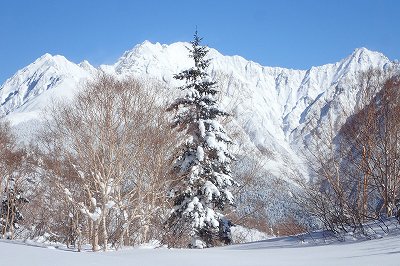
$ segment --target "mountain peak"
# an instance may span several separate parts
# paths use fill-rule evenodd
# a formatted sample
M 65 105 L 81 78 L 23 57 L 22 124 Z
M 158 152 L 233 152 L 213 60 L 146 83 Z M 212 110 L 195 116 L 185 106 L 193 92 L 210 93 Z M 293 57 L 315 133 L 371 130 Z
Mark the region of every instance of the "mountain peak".
M 52 55 L 48 53 L 46 53 L 40 57 L 31 64 L 24 68 L 23 70 L 29 69 L 32 70 L 36 70 L 34 71 L 41 69 L 41 68 L 46 69 L 50 67 L 55 67 L 61 70 L 66 70 L 74 66 L 75 64 L 70 61 L 63 56 L 61 55 Z
M 121 58 L 128 58 L 132 56 L 133 55 L 149 51 L 151 51 L 162 48 L 163 46 L 159 43 L 158 42 L 154 44 L 151 42 L 147 40 L 146 40 L 139 44 L 135 45 L 132 49 L 125 51 Z
M 90 71 L 90 66 L 87 62 L 86 67 L 79 66 L 60 55 L 53 55 L 46 53 L 29 65 L 18 71 L 0 87 L 0 116 L 7 114 L 22 106 L 29 101 L 34 101 L 36 97 L 44 92 L 54 88 L 63 88 L 64 81 L 67 81 L 64 86 L 68 87 L 68 84 L 77 84 L 80 80 L 85 80 L 91 76 L 94 71 Z
M 36 61 L 40 61 L 38 60 L 42 61 L 51 59 L 53 57 L 50 53 L 46 53 L 44 54 L 37 59 Z
M 93 74 L 97 71 L 95 67 L 94 67 L 86 60 L 83 61 L 77 65 L 80 67 L 92 74 Z
M 141 44 L 136 45 L 136 47 L 144 47 L 153 46 L 160 45 L 159 41 L 158 43 L 157 41 L 154 45 L 151 41 L 148 40 L 143 41 Z
M 360 47 L 355 49 L 354 48 L 353 54 L 369 53 L 370 53 L 374 52 L 365 47 Z
M 157 67 L 155 66 L 161 67 L 161 65 L 169 66 L 172 68 L 180 67 L 178 62 L 182 62 L 189 61 L 187 51 L 185 47 L 187 43 L 178 42 L 169 45 L 163 44 L 158 43 L 160 42 L 152 43 L 146 40 L 142 43 L 135 46 L 133 49 L 126 51 L 114 65 L 115 72 L 118 74 L 127 73 L 131 73 L 139 69 L 145 69 L 149 70 L 149 66 Z M 159 64 L 161 60 L 163 63 Z
M 359 47 L 361 48 L 356 48 L 350 56 L 350 59 L 355 61 L 358 63 L 372 63 L 384 60 L 385 61 L 389 61 L 389 59 L 381 53 L 380 52 L 372 51 L 364 47 Z
M 46 53 L 44 54 L 38 58 L 31 64 L 24 68 L 30 68 L 35 66 L 38 67 L 44 65 L 52 65 L 56 63 L 55 58 L 54 56 L 49 53 Z
M 335 65 L 340 67 L 339 68 L 334 80 L 335 81 L 342 78 L 347 73 L 353 73 L 355 74 L 361 72 L 359 71 L 364 71 L 372 67 L 385 69 L 391 62 L 386 56 L 379 52 L 372 51 L 364 47 L 360 47 L 355 49 L 351 54 L 342 60 L 336 63 Z

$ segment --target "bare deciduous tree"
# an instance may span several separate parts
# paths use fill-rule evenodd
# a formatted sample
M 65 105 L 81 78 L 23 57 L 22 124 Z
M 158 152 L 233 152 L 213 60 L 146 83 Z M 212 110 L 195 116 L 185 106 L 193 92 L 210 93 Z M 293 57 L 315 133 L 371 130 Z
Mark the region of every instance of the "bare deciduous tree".
M 102 73 L 92 82 L 87 83 L 82 92 L 77 95 L 72 103 L 57 104 L 53 109 L 45 131 L 42 135 L 42 142 L 46 155 L 42 161 L 47 182 L 56 193 L 48 192 L 57 198 L 57 204 L 62 205 L 64 220 L 70 222 L 62 224 L 71 239 L 90 240 L 93 250 L 98 250 L 100 243 L 105 251 L 110 243 L 116 247 L 125 244 L 133 244 L 147 241 L 156 234 L 162 224 L 161 220 L 166 209 L 166 188 L 169 181 L 168 172 L 175 149 L 175 135 L 170 127 L 161 100 L 155 90 L 161 90 L 157 83 L 145 83 L 132 79 L 120 80 Z M 50 196 L 48 205 L 52 205 Z
M 15 230 L 19 228 L 19 224 L 23 219 L 22 209 L 24 204 L 28 202 L 24 194 L 26 187 L 26 183 L 28 175 L 27 156 L 26 150 L 22 147 L 18 145 L 15 135 L 13 133 L 9 123 L 1 120 L 0 125 L 0 196 L 1 201 L 0 212 L 0 226 L 2 238 L 8 238 L 13 239 L 15 235 Z
M 348 149 L 348 154 L 347 158 L 349 166 L 345 169 L 353 171 L 350 174 L 359 180 L 358 190 L 360 194 L 359 206 L 362 210 L 364 216 L 368 217 L 373 216 L 378 216 L 383 213 L 388 216 L 393 216 L 399 197 L 399 191 L 400 179 L 398 178 L 400 171 L 399 151 L 400 109 L 399 77 L 395 75 L 391 76 L 381 72 L 372 70 L 362 74 L 360 83 L 365 85 L 365 92 L 362 96 L 362 101 L 366 103 L 355 115 L 351 117 L 342 128 L 340 132 L 341 138 L 341 150 Z

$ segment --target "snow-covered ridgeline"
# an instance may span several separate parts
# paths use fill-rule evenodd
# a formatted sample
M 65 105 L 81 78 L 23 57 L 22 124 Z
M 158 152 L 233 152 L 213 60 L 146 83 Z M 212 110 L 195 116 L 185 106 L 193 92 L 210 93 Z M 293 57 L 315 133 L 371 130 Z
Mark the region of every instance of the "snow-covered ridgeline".
M 358 73 L 371 67 L 384 68 L 392 66 L 392 62 L 381 53 L 370 51 L 364 48 L 359 48 L 346 58 L 337 63 L 314 67 L 307 70 L 295 70 L 276 67 L 266 67 L 238 56 L 224 56 L 212 48 L 209 54 L 212 60 L 210 68 L 213 76 L 217 76 L 223 91 L 223 105 L 234 114 L 235 122 L 248 137 L 247 139 L 262 152 L 269 155 L 267 165 L 272 174 L 278 175 L 290 168 L 296 168 L 299 161 L 294 149 L 304 138 L 312 128 L 305 128 L 306 121 L 313 115 L 321 118 L 314 127 L 323 127 L 323 117 L 329 113 L 334 117 L 341 116 L 337 102 L 344 102 L 351 107 L 357 94 L 356 90 L 352 89 L 352 84 Z M 70 98 L 84 81 L 94 76 L 99 69 L 108 73 L 120 76 L 132 76 L 158 79 L 172 88 L 180 85 L 173 79 L 173 75 L 190 66 L 191 62 L 186 47 L 190 44 L 180 42 L 169 45 L 153 44 L 145 40 L 145 42 L 124 53 L 114 65 L 103 65 L 96 69 L 86 61 L 76 65 L 61 56 L 44 55 L 28 66 L 20 70 L 0 87 L 0 96 L 1 102 L 0 113 L 8 116 L 15 126 L 25 121 L 24 128 L 33 119 L 39 119 L 41 110 L 55 98 Z

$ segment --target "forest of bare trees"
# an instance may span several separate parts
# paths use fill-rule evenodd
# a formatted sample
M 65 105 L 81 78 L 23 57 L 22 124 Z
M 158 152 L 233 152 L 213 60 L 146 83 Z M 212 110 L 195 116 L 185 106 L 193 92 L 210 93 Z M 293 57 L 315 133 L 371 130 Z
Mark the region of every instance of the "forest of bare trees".
M 146 242 L 152 239 L 161 239 L 164 229 L 164 221 L 169 209 L 167 197 L 170 180 L 169 170 L 171 166 L 171 159 L 176 150 L 177 134 L 172 130 L 163 106 L 155 91 L 161 89 L 159 84 L 152 82 L 142 82 L 132 79 L 120 80 L 102 73 L 93 82 L 88 82 L 72 103 L 58 103 L 53 105 L 48 121 L 38 136 L 36 144 L 29 147 L 32 156 L 25 149 L 19 148 L 8 123 L 1 124 L 1 142 L 2 192 L 3 204 L 1 215 L 2 237 L 13 238 L 15 228 L 18 222 L 24 220 L 25 226 L 29 225 L 33 230 L 27 230 L 30 238 L 45 235 L 50 239 L 76 247 L 80 250 L 83 243 L 90 243 L 94 251 L 101 247 L 105 250 L 110 246 L 114 248 Z M 23 218 L 20 210 L 27 201 L 24 195 L 29 192 L 31 201 L 25 211 L 29 216 Z M 22 183 L 31 180 L 32 185 L 22 187 Z M 40 180 L 32 179 L 39 174 Z
M 371 69 L 360 74 L 354 86 L 359 93 L 353 114 L 346 114 L 347 120 L 338 129 L 332 118 L 328 119 L 327 131 L 317 130 L 313 132 L 313 140 L 306 148 L 306 156 L 312 173 L 310 181 L 296 179 L 296 183 L 301 187 L 301 192 L 297 199 L 302 207 L 321 222 L 324 227 L 336 233 L 355 231 L 366 234 L 364 226 L 367 221 L 381 220 L 398 214 L 399 208 L 400 179 L 399 175 L 400 165 L 399 149 L 400 101 L 400 77 L 389 70 L 385 71 Z
M 48 205 L 49 215 L 62 227 L 51 231 L 57 231 L 58 236 L 62 235 L 73 244 L 86 240 L 91 242 L 93 250 L 99 249 L 99 243 L 105 250 L 109 242 L 114 247 L 141 243 L 157 237 L 162 232 L 163 220 L 168 203 L 166 199 L 169 180 L 168 171 L 175 151 L 176 135 L 171 129 L 162 106 L 157 102 L 158 98 L 154 92 L 159 88 L 154 84 L 147 84 L 131 79 L 121 81 L 107 75 L 100 75 L 95 82 L 87 84 L 83 92 L 79 94 L 73 104 L 59 104 L 51 112 L 51 118 L 42 135 L 41 140 L 43 155 L 39 167 L 43 169 L 45 186 L 52 188 L 44 202 Z M 66 219 L 70 223 L 63 223 Z

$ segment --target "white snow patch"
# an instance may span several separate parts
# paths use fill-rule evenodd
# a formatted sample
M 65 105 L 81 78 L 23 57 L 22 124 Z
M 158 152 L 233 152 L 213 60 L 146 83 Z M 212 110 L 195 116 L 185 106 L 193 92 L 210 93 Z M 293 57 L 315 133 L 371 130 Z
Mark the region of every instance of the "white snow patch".
M 204 160 L 204 151 L 202 147 L 200 146 L 198 146 L 197 149 L 197 158 L 200 162 Z

